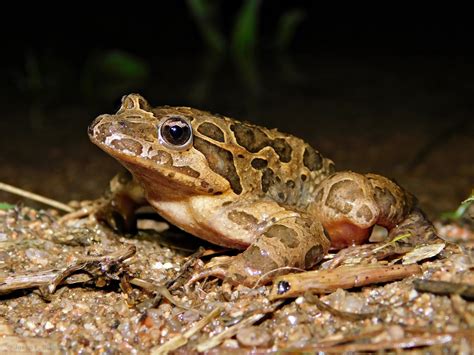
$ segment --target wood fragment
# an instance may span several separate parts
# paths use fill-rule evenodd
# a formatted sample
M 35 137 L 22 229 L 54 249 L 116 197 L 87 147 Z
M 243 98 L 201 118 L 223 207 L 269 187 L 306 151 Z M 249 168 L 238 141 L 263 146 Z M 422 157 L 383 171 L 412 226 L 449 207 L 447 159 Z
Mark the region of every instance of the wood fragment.
M 375 243 L 373 244 L 357 245 L 348 247 L 341 250 L 336 254 L 332 260 L 324 263 L 326 269 L 334 269 L 342 265 L 352 264 L 351 265 L 364 263 L 364 260 L 368 262 L 372 259 L 383 260 L 393 256 L 403 254 L 413 250 L 413 247 L 409 246 L 400 245 L 396 243 L 394 244 L 384 244 L 382 249 L 380 243 Z
M 159 346 L 152 348 L 150 352 L 151 354 L 156 355 L 167 354 L 171 351 L 173 351 L 186 344 L 187 344 L 189 338 L 199 331 L 212 321 L 216 317 L 222 312 L 223 308 L 222 306 L 214 308 L 215 309 L 199 321 L 196 324 L 183 334 L 178 335 L 174 337 L 167 342 Z
M 307 291 L 304 295 L 305 299 L 308 303 L 315 304 L 320 310 L 329 312 L 333 315 L 341 318 L 350 320 L 355 321 L 363 320 L 375 316 L 375 313 L 371 312 L 363 313 L 358 313 L 343 311 L 339 310 L 320 300 L 318 296 L 314 293 Z
M 195 309 L 187 306 L 179 302 L 172 296 L 170 292 L 165 286 L 157 285 L 142 279 L 138 278 L 132 278 L 129 280 L 130 284 L 140 287 L 152 292 L 158 293 L 162 297 L 168 300 L 169 302 L 177 307 L 187 310 L 197 311 L 198 313 L 202 314 L 202 312 Z M 158 303 L 160 299 L 158 299 L 156 303 Z
M 136 253 L 136 246 L 130 245 L 129 247 L 104 256 L 90 256 L 82 258 L 61 269 L 53 269 L 41 271 L 19 274 L 0 278 L 0 294 L 7 294 L 17 290 L 39 288 L 47 294 L 52 294 L 59 285 L 86 282 L 98 277 L 112 278 L 119 280 L 118 276 L 112 274 L 110 270 L 114 270 L 114 273 L 121 272 L 121 263 L 131 257 Z M 87 274 L 76 278 L 70 279 L 76 271 Z
M 429 280 L 417 279 L 413 282 L 416 290 L 422 292 L 427 292 L 439 295 L 451 295 L 456 294 L 462 297 L 470 300 L 474 300 L 474 285 L 472 285 L 461 283 L 456 283 L 444 281 L 437 281 Z
M 310 347 L 298 348 L 298 352 L 314 352 L 318 351 L 330 353 L 353 352 L 361 352 L 378 351 L 396 349 L 408 349 L 429 346 L 446 344 L 458 339 L 473 339 L 474 335 L 474 329 L 468 329 L 455 332 L 435 333 L 436 334 L 423 335 L 409 336 L 402 339 L 390 340 L 386 340 L 374 343 L 355 343 L 332 346 L 328 346 L 323 344 L 319 344 Z M 291 349 L 282 349 L 283 352 L 293 350 Z
M 74 212 L 75 210 L 71 207 L 65 204 L 55 200 L 33 193 L 4 183 L 0 182 L 0 190 L 1 190 L 17 195 L 36 201 L 55 208 L 67 212 Z
M 176 289 L 184 284 L 185 282 L 183 275 L 187 272 L 190 266 L 205 253 L 205 249 L 199 246 L 198 250 L 188 257 L 188 258 L 185 263 L 181 266 L 179 271 L 177 275 L 166 283 L 166 287 L 170 290 L 172 290 Z
M 421 274 L 421 267 L 415 263 L 410 265 L 390 265 L 392 266 L 378 265 L 344 266 L 329 270 L 320 270 L 312 271 L 296 274 L 291 274 L 280 276 L 274 279 L 269 298 L 272 300 L 276 299 L 301 296 L 308 291 L 316 293 L 330 293 L 335 291 L 339 288 L 346 289 L 357 287 L 365 286 L 376 283 L 387 282 L 398 280 L 417 274 Z

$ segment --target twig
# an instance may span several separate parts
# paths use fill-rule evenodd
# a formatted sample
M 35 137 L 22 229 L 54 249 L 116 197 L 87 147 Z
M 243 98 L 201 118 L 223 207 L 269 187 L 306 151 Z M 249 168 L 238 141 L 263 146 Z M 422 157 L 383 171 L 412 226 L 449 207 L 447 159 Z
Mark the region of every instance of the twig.
M 188 257 L 187 261 L 181 266 L 179 271 L 177 275 L 172 279 L 167 282 L 166 281 L 166 286 L 169 290 L 173 290 L 177 288 L 182 285 L 178 282 L 186 272 L 191 265 L 205 253 L 205 249 L 203 247 L 199 247 L 198 250 Z
M 303 294 L 307 291 L 319 293 L 329 293 L 335 291 L 339 288 L 346 289 L 364 286 L 376 283 L 387 282 L 402 279 L 406 277 L 421 273 L 421 269 L 419 265 L 415 264 L 409 265 L 390 265 L 392 266 L 378 265 L 344 266 L 329 270 L 319 270 L 306 272 L 298 274 L 290 274 L 278 277 L 274 279 L 274 283 L 269 296 L 272 300 L 281 298 L 296 297 Z
M 136 252 L 136 247 L 132 245 L 125 249 L 123 249 L 111 254 L 103 256 L 85 257 L 60 270 L 56 269 L 29 273 L 0 278 L 0 294 L 6 294 L 17 290 L 24 289 L 39 288 L 47 293 L 52 294 L 59 285 L 90 281 L 91 279 L 101 277 L 118 279 L 119 277 L 111 273 L 119 274 L 123 271 L 120 264 L 125 260 L 133 256 Z M 78 271 L 82 271 L 89 275 L 72 281 L 68 280 L 70 276 Z
M 48 205 L 60 210 L 67 212 L 72 212 L 76 210 L 65 204 L 55 200 L 36 194 L 16 187 L 0 182 L 0 190 L 2 190 L 14 194 Z
M 152 348 L 150 352 L 151 354 L 156 355 L 166 354 L 171 351 L 175 350 L 184 345 L 187 344 L 189 338 L 191 337 L 209 323 L 222 312 L 223 308 L 222 306 L 217 307 L 211 312 L 198 322 L 191 328 L 183 334 L 178 335 L 174 337 L 167 342 L 157 347 Z
M 456 283 L 444 281 L 435 281 L 429 280 L 417 279 L 413 281 L 416 291 L 427 292 L 440 295 L 448 295 L 457 294 L 467 299 L 474 299 L 474 286 L 469 284 L 461 283 Z
M 146 289 L 147 291 L 156 292 L 160 295 L 168 300 L 169 302 L 177 307 L 187 310 L 197 311 L 195 309 L 187 306 L 175 300 L 175 299 L 171 294 L 168 289 L 164 286 L 157 285 L 142 279 L 138 278 L 133 278 L 129 280 L 130 284 Z M 197 310 L 198 313 L 203 313 Z

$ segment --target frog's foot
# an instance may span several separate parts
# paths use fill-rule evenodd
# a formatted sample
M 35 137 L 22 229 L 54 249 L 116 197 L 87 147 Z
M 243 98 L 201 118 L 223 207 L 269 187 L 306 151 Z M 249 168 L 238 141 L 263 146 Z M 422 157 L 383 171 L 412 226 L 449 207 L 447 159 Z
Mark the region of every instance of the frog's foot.
M 417 245 L 436 241 L 440 237 L 438 237 L 436 229 L 430 221 L 426 217 L 422 211 L 417 208 L 415 208 L 405 219 L 393 228 L 390 231 L 388 236 L 390 240 L 400 236 L 406 236 L 405 238 L 401 238 L 399 242 L 407 243 L 411 245 Z
M 191 278 L 190 283 L 209 276 L 217 277 L 235 285 L 242 284 L 251 287 L 268 283 L 276 276 L 299 270 L 306 270 L 312 268 L 322 259 L 329 248 L 329 241 L 324 232 L 323 225 L 307 214 L 288 210 L 280 214 L 276 221 L 271 225 L 243 252 L 237 256 L 214 259 L 200 272 Z
M 116 175 L 111 181 L 109 188 L 105 194 L 104 201 L 101 207 L 94 214 L 97 220 L 102 221 L 116 231 L 121 232 L 127 232 L 132 233 L 136 231 L 136 221 L 135 210 L 145 203 L 144 193 L 141 187 L 133 179 L 130 173 L 124 172 Z
M 280 269 L 273 261 L 269 262 L 266 257 L 260 255 L 259 250 L 255 247 L 251 246 L 248 250 L 239 255 L 231 257 L 221 257 L 215 258 L 208 263 L 204 269 L 193 275 L 187 284 L 191 284 L 208 277 L 215 277 L 236 286 L 239 285 L 244 285 L 248 287 L 255 287 L 261 285 L 268 284 L 275 277 L 292 271 L 285 267 Z M 262 263 L 257 262 L 260 260 Z
M 331 239 L 331 245 L 338 249 L 351 245 L 363 243 L 367 240 L 374 225 L 379 225 L 387 228 L 391 237 L 408 231 L 413 236 L 412 241 L 435 237 L 434 228 L 421 212 L 415 208 L 415 198 L 394 182 L 380 175 L 370 174 L 363 175 L 351 172 L 340 172 L 332 175 L 322 182 L 316 191 L 314 213 L 319 219 L 325 228 Z

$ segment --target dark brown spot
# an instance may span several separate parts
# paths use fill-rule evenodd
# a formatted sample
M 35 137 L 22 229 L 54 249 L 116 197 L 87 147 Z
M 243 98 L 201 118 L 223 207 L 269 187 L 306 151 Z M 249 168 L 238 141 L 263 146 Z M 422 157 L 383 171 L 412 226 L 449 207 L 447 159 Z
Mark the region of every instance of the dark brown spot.
M 241 159 L 245 158 L 244 157 L 244 155 L 242 154 L 238 154 L 237 157 Z
M 236 194 L 240 194 L 243 190 L 241 184 L 240 178 L 236 170 L 233 159 L 232 153 L 226 150 L 208 142 L 198 137 L 194 137 L 194 147 L 206 156 L 208 162 L 211 169 L 218 174 L 224 177 L 229 183 L 232 189 Z
M 228 205 L 232 204 L 232 201 L 224 201 L 226 202 L 222 203 L 223 208 L 224 206 L 228 206 Z
M 268 164 L 268 161 L 264 159 L 258 158 L 254 158 L 251 162 L 252 167 L 259 170 L 262 169 L 266 168 Z
M 121 151 L 126 154 L 131 153 L 137 156 L 141 154 L 143 149 L 142 144 L 137 141 L 133 139 L 125 138 L 120 138 L 122 139 L 117 139 L 112 141 L 111 144 L 114 148 Z
M 255 126 L 241 123 L 235 123 L 230 126 L 230 129 L 234 132 L 236 140 L 238 144 L 246 149 L 250 152 L 255 153 L 259 151 L 270 144 L 270 141 L 268 137 L 262 130 Z
M 306 181 L 307 177 L 307 175 L 303 174 L 302 173 L 301 177 L 300 177 L 303 182 Z
M 305 149 L 303 158 L 303 162 L 304 164 L 309 170 L 314 171 L 321 169 L 322 165 L 322 157 L 319 152 L 318 152 L 310 146 L 307 146 Z
M 277 174 L 275 177 L 275 181 L 278 183 L 281 183 L 281 179 Z
M 278 268 L 278 266 L 274 260 L 272 260 L 270 256 L 266 252 L 262 252 L 259 247 L 255 245 L 251 245 L 246 251 L 241 254 L 245 261 L 245 269 L 250 268 L 260 272 L 265 273 Z
M 228 218 L 233 222 L 239 225 L 246 227 L 251 227 L 255 226 L 258 222 L 258 219 L 252 215 L 247 213 L 243 211 L 236 211 L 234 210 L 228 214 Z
M 202 180 L 200 183 L 201 187 L 206 188 L 208 188 L 209 187 L 209 183 L 205 182 L 207 181 Z
M 283 201 L 285 198 L 285 194 L 282 192 L 278 192 L 278 195 L 279 199 Z
M 201 174 L 197 171 L 189 167 L 185 166 L 175 166 L 174 169 L 175 170 L 180 173 L 194 178 L 198 178 L 200 175 Z
M 323 250 L 322 246 L 318 244 L 318 245 L 311 247 L 305 256 L 305 262 L 304 260 L 305 265 L 305 269 L 309 269 L 313 267 L 319 262 L 321 261 L 324 256 Z
M 336 170 L 335 165 L 333 162 L 330 162 L 328 166 L 328 172 L 329 174 L 333 174 Z
M 291 158 L 292 150 L 291 146 L 283 139 L 281 138 L 277 138 L 270 143 L 272 147 L 278 155 L 281 162 L 290 162 Z
M 216 141 L 223 142 L 225 141 L 224 134 L 222 130 L 219 127 L 212 123 L 208 122 L 204 122 L 198 127 L 197 131 L 206 136 Z
M 274 181 L 274 172 L 270 168 L 266 168 L 263 172 L 261 179 L 262 191 L 264 192 L 268 192 L 269 188 L 273 185 Z
M 286 247 L 290 248 L 294 248 L 299 245 L 299 241 L 297 237 L 297 233 L 289 227 L 283 225 L 275 224 L 268 228 L 268 229 L 265 233 L 266 236 L 270 238 L 276 238 L 280 240 Z
M 353 202 L 357 199 L 364 199 L 364 192 L 357 183 L 351 180 L 343 180 L 337 182 L 332 185 L 327 196 L 326 205 L 344 214 L 348 214 L 352 210 L 353 206 Z
M 373 216 L 373 214 L 369 208 L 365 205 L 364 205 L 358 209 L 356 215 L 358 218 L 363 217 L 365 221 L 369 222 L 370 221 L 372 220 Z
M 295 188 L 295 182 L 292 180 L 288 180 L 287 179 L 286 184 L 287 187 L 292 189 Z

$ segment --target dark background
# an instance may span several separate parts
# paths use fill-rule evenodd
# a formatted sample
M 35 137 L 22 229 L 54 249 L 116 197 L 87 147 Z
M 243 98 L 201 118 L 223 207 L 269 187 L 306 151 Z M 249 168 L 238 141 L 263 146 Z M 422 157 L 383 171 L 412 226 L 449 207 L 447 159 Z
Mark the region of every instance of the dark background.
M 227 48 L 218 53 L 209 48 L 187 3 L 183 1 L 114 4 L 107 9 L 99 9 L 99 3 L 50 7 L 21 4 L 9 9 L 5 4 L 2 18 L 1 105 L 0 180 L 63 201 L 97 197 L 120 166 L 89 142 L 86 133 L 87 126 L 98 114 L 116 111 L 122 94 L 140 92 L 154 105 L 189 105 L 272 127 L 304 137 L 325 155 L 333 159 L 339 169 L 379 172 L 395 178 L 419 197 L 422 205 L 432 215 L 455 208 L 474 186 L 473 69 L 473 25 L 467 8 L 442 6 L 417 9 L 388 5 L 364 9 L 340 3 L 329 9 L 314 1 L 265 1 L 260 2 L 255 47 L 249 52 L 234 52 L 229 42 L 244 1 L 219 1 L 212 22 L 227 43 Z M 293 9 L 299 9 L 304 17 L 286 48 L 278 49 L 275 45 L 279 20 Z M 0 201 L 17 202 L 16 197 L 0 192 Z M 123 72 L 124 61 L 136 69 Z

